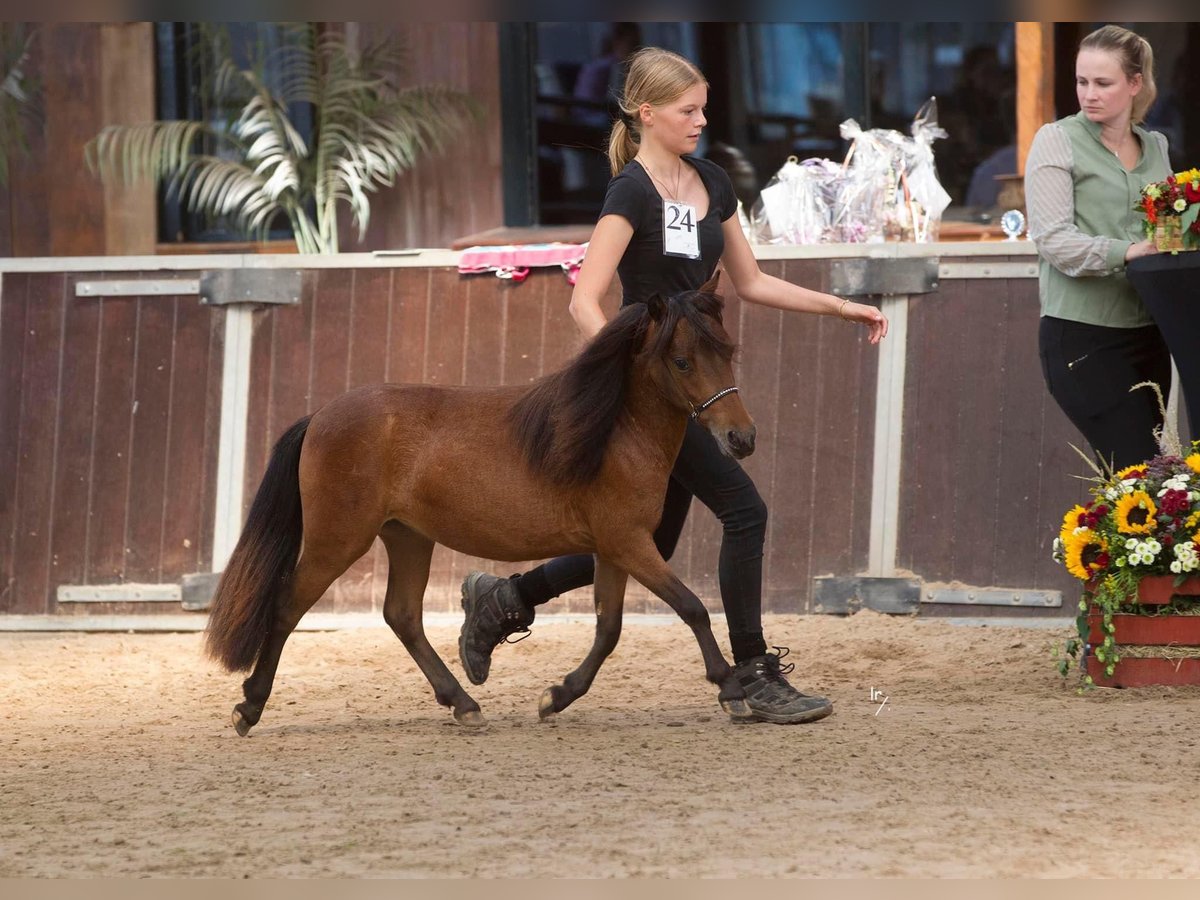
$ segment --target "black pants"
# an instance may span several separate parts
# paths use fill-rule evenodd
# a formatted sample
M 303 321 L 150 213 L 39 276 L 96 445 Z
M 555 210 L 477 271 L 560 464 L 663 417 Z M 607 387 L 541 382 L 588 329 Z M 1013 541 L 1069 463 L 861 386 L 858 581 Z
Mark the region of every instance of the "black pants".
M 653 538 L 663 558 L 669 560 L 675 549 L 694 495 L 721 520 L 723 531 L 718 570 L 720 590 L 736 662 L 767 652 L 761 622 L 762 563 L 768 511 L 752 481 L 738 462 L 722 453 L 708 429 L 691 420 L 668 484 L 662 519 Z M 517 583 L 524 599 L 534 605 L 542 604 L 566 591 L 594 583 L 594 557 L 582 554 L 556 558 L 522 576 Z
M 1043 316 L 1039 331 L 1039 348 L 1044 377 L 1051 396 L 1086 439 L 1099 459 L 1117 469 L 1143 462 L 1159 453 L 1153 430 L 1164 423 L 1153 391 L 1147 388 L 1130 391 L 1132 385 L 1148 380 L 1159 384 L 1165 400 L 1171 386 L 1171 365 L 1169 351 L 1156 325 L 1130 329 L 1105 327 Z

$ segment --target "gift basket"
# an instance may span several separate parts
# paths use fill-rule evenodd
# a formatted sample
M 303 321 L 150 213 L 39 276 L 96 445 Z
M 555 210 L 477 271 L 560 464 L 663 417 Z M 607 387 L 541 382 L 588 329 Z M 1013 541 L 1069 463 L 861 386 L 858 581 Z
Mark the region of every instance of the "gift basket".
M 862 129 L 854 119 L 847 119 L 840 127 L 841 134 L 851 145 L 841 164 L 825 159 L 798 160 L 791 156 L 761 192 L 751 214 L 751 232 L 756 242 L 769 244 L 852 243 L 892 241 L 925 242 L 936 241 L 941 217 L 951 199 L 937 179 L 932 142 L 947 135 L 936 123 L 936 98 L 930 98 L 915 116 L 909 137 L 890 129 Z

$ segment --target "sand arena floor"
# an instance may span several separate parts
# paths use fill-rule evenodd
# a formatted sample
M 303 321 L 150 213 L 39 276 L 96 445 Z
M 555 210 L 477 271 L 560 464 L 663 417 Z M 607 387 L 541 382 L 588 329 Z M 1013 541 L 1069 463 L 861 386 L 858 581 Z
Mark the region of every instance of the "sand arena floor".
M 767 637 L 791 647 L 795 682 L 834 698 L 836 715 L 809 726 L 732 725 L 721 712 L 684 625 L 631 624 L 590 694 L 549 725 L 537 722 L 537 697 L 583 657 L 592 635 L 588 623 L 539 621 L 530 640 L 499 650 L 489 683 L 472 690 L 491 723 L 478 733 L 455 726 L 397 640 L 384 628 L 296 634 L 285 651 L 272 700 L 251 737 L 239 739 L 228 722 L 241 678 L 218 671 L 201 656 L 199 634 L 0 634 L 0 876 L 1041 876 L 1200 875 L 1195 839 L 1200 689 L 1097 690 L 1081 697 L 1054 672 L 1049 646 L 1068 630 L 969 627 L 862 612 L 852 617 L 772 617 Z M 457 674 L 456 626 L 429 627 L 430 638 Z M 872 687 L 889 701 L 871 702 Z

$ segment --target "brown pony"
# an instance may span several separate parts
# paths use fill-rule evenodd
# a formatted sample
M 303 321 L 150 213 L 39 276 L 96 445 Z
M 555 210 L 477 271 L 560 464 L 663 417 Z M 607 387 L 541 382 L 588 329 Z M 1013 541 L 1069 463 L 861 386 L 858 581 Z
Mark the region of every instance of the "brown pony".
M 703 655 L 707 680 L 719 686 L 719 703 L 734 718 L 751 718 L 741 687 L 717 646 L 704 605 L 673 573 L 653 544 L 668 481 L 690 415 L 707 425 L 725 452 L 740 459 L 753 451 L 755 428 L 732 385 L 733 344 L 723 328 L 715 277 L 699 291 L 627 306 L 566 367 L 529 387 L 478 388 L 380 384 L 351 390 L 290 427 L 277 442 L 238 543 L 217 589 L 207 630 L 207 652 L 230 671 L 254 669 L 243 685 L 245 700 L 234 708 L 233 723 L 242 736 L 260 720 L 287 637 L 331 584 L 380 537 L 390 562 L 383 616 L 429 680 L 437 700 L 464 726 L 484 725 L 482 713 L 428 642 L 422 626 L 422 604 L 435 542 L 477 557 L 515 561 L 584 552 L 596 554 L 595 600 L 598 624 L 592 649 L 578 668 L 542 694 L 538 711 L 543 718 L 563 710 L 586 692 L 619 638 L 626 577 L 632 576 L 665 601 L 693 629 Z

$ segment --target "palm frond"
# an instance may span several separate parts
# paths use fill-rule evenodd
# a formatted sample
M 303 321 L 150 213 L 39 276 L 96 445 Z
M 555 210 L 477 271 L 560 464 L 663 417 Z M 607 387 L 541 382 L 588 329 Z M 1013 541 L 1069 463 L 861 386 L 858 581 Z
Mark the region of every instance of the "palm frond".
M 193 156 L 193 149 L 199 136 L 208 135 L 218 140 L 223 137 L 203 123 L 185 120 L 107 126 L 85 146 L 85 158 L 89 167 L 107 181 L 119 179 L 127 184 L 143 180 L 162 181 L 186 166 Z

